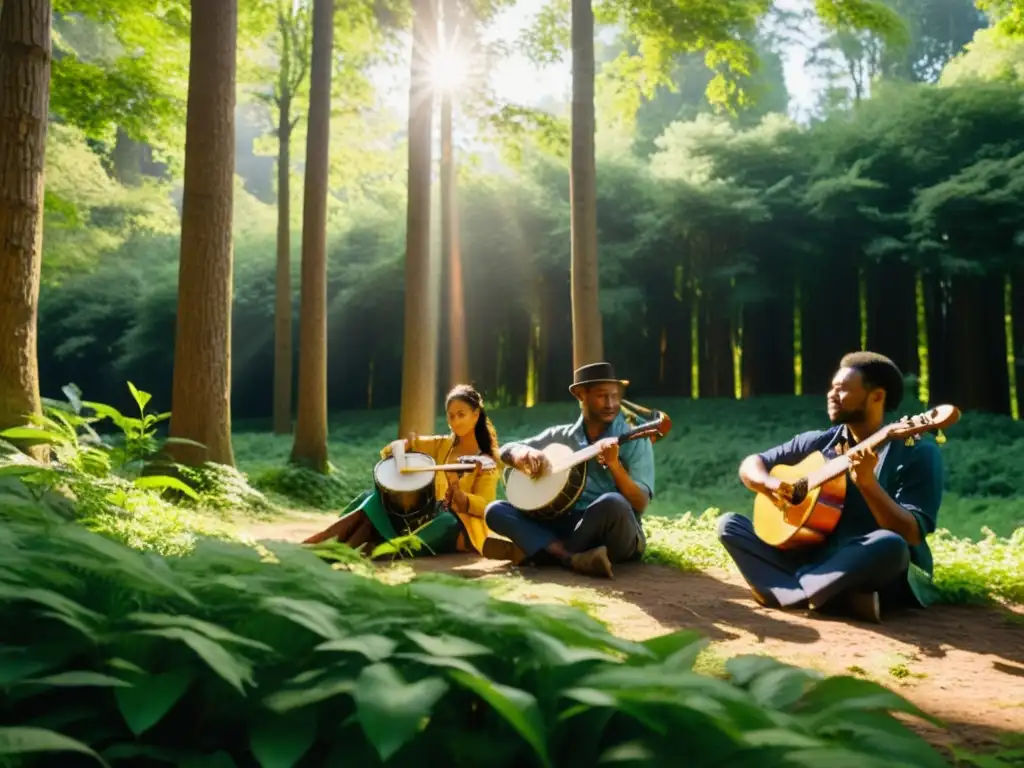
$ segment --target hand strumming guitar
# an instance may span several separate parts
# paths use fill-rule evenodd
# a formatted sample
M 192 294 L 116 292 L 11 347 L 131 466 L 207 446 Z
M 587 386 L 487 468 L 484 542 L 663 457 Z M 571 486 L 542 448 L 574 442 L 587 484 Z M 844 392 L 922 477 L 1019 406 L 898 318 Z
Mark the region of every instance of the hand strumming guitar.
M 769 476 L 765 482 L 764 493 L 772 497 L 779 508 L 783 508 L 786 504 L 791 503 L 793 498 L 794 488 L 791 484 L 774 477 Z
M 551 471 L 552 467 L 549 459 L 543 452 L 534 448 L 524 448 L 515 458 L 514 467 L 518 470 L 526 474 L 531 477 L 541 477 Z

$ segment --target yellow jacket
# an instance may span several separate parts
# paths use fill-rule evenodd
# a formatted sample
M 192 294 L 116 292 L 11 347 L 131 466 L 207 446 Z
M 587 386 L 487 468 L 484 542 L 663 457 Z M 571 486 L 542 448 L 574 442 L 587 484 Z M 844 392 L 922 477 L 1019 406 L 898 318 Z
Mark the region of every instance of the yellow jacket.
M 478 467 L 475 471 L 462 473 L 459 477 L 459 487 L 465 493 L 468 502 L 465 514 L 452 509 L 463 524 L 467 532 L 473 549 L 478 553 L 482 554 L 483 545 L 490 532 L 484 520 L 484 512 L 487 505 L 496 499 L 499 474 L 498 467 L 484 471 Z M 437 464 L 455 463 L 456 459 L 452 454 L 454 446 L 454 435 L 417 436 L 408 449 L 431 456 Z M 445 497 L 449 486 L 447 472 L 435 472 L 435 494 L 438 501 L 442 501 Z M 389 444 L 381 452 L 381 457 L 386 458 L 391 455 L 391 449 Z

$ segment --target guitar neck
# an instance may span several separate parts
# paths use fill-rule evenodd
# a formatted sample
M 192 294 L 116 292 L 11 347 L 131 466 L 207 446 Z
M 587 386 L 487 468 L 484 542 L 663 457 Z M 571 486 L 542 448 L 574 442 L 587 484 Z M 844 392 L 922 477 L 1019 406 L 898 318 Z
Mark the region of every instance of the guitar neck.
M 888 441 L 889 437 L 888 427 L 883 427 L 853 448 L 849 452 L 831 459 L 818 469 L 808 474 L 807 481 L 809 489 L 816 488 L 846 472 L 849 468 L 849 453 L 857 453 L 876 448 Z
M 555 472 L 565 471 L 596 457 L 601 451 L 599 444 L 592 444 L 575 452 L 567 459 L 552 469 Z M 629 441 L 648 434 L 650 428 L 650 424 L 644 424 L 636 427 L 617 437 L 617 442 L 621 445 Z

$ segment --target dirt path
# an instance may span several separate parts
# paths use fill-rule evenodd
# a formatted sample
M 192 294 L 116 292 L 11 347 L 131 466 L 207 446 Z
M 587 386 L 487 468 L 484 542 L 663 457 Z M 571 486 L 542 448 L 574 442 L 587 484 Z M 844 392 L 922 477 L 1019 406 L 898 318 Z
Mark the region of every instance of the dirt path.
M 503 576 L 509 579 L 501 597 L 527 602 L 553 601 L 576 604 L 608 624 L 615 634 L 638 641 L 681 628 L 699 630 L 711 639 L 711 661 L 747 653 L 765 653 L 791 663 L 833 674 L 858 674 L 881 682 L 947 723 L 949 732 L 935 731 L 927 735 L 936 742 L 980 749 L 994 746 L 1003 735 L 1024 733 L 1024 612 L 968 606 L 940 606 L 889 614 L 881 626 L 812 616 L 806 611 L 787 613 L 761 608 L 751 599 L 741 579 L 731 572 L 682 573 L 674 569 L 649 565 L 616 566 L 616 580 L 601 582 L 557 569 L 514 569 L 501 562 L 466 556 L 444 556 L 410 561 L 416 571 L 444 571 L 468 577 Z M 324 526 L 322 515 L 246 527 L 246 532 L 258 538 L 300 540 Z

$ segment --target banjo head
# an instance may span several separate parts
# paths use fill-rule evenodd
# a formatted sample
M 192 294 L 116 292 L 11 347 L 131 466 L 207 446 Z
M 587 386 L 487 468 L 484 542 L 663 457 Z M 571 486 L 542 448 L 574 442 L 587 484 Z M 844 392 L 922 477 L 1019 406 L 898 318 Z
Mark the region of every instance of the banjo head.
M 546 506 L 563 490 L 570 476 L 571 468 L 547 474 L 539 478 L 532 478 L 519 470 L 511 472 L 506 484 L 506 497 L 513 506 L 524 511 L 533 511 Z M 555 443 L 545 447 L 542 451 L 555 468 L 575 453 L 570 447 Z
M 396 460 L 393 456 L 379 461 L 374 470 L 374 477 L 379 486 L 396 493 L 420 491 L 434 484 L 435 474 L 431 472 L 420 472 L 404 474 L 399 471 Z M 407 452 L 405 456 L 406 466 L 413 468 L 426 468 L 436 464 L 433 458 L 425 454 L 416 452 Z

